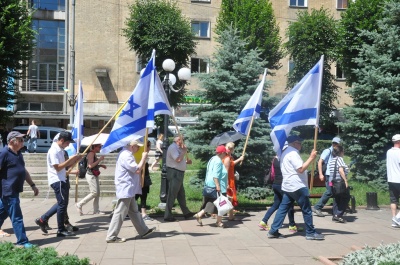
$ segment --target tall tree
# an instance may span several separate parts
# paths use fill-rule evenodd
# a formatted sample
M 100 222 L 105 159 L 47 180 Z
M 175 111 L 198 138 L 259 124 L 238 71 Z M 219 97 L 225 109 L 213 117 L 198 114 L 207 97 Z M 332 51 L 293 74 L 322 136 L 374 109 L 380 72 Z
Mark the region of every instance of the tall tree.
M 383 4 L 387 0 L 358 0 L 356 1 L 348 1 L 348 7 L 346 11 L 341 13 L 341 18 L 340 22 L 341 28 L 341 42 L 338 46 L 340 54 L 340 65 L 345 73 L 347 86 L 351 86 L 356 80 L 356 76 L 353 71 L 358 65 L 353 61 L 359 54 L 359 50 L 364 42 L 371 44 L 371 41 L 367 38 L 359 34 L 363 30 L 372 31 L 378 29 L 377 22 L 382 16 Z
M 208 74 L 203 74 L 199 75 L 201 86 L 204 90 L 200 90 L 200 96 L 209 102 L 209 105 L 206 104 L 199 108 L 195 109 L 193 114 L 198 115 L 199 123 L 191 127 L 187 131 L 186 137 L 190 143 L 190 150 L 196 157 L 204 162 L 208 161 L 214 153 L 215 147 L 208 145 L 216 135 L 226 131 L 233 131 L 232 125 L 260 82 L 259 78 L 264 72 L 263 66 L 264 62 L 260 59 L 258 50 L 246 50 L 247 43 L 241 39 L 238 31 L 231 26 L 221 32 L 217 39 L 219 45 L 210 63 L 214 70 Z M 246 177 L 242 178 L 250 181 L 245 184 L 252 186 L 256 186 L 260 185 L 264 175 L 264 171 L 271 160 L 273 153 L 272 146 L 269 134 L 271 129 L 266 121 L 265 115 L 261 118 L 255 120 L 252 128 L 244 162 L 241 167 L 237 166 L 239 172 Z M 235 150 L 235 156 L 240 156 L 243 149 L 244 140 L 235 143 L 239 144 Z M 263 105 L 264 109 L 267 105 L 267 96 L 264 90 Z M 244 181 L 239 184 L 243 185 Z
M 177 6 L 175 2 L 166 0 L 139 0 L 130 6 L 130 16 L 125 23 L 127 27 L 123 31 L 130 48 L 136 52 L 146 63 L 150 57 L 153 49 L 156 49 L 156 65 L 157 69 L 162 70 L 162 63 L 167 58 L 175 60 L 176 65 L 173 75 L 177 76 L 177 71 L 184 66 L 188 65 L 189 56 L 195 53 L 196 42 L 194 40 L 194 34 L 192 33 L 190 21 L 184 17 L 181 11 Z M 183 101 L 185 90 L 183 89 L 178 93 L 173 93 L 170 99 L 170 103 L 174 106 L 178 103 Z M 178 81 L 175 87 L 182 87 L 182 83 Z
M 24 72 L 26 61 L 31 58 L 34 45 L 33 41 L 36 33 L 31 29 L 31 11 L 27 9 L 26 2 L 18 0 L 2 0 L 0 3 L 0 124 L 6 121 L 14 114 L 10 111 L 6 111 L 5 108 L 12 105 L 14 100 L 18 95 L 18 90 L 16 86 L 18 80 Z
M 279 29 L 273 11 L 271 2 L 267 0 L 222 0 L 220 13 L 217 21 L 216 30 L 218 34 L 229 27 L 231 24 L 240 31 L 240 37 L 247 40 L 246 50 L 258 48 L 260 52 L 260 57 L 265 60 L 265 66 L 269 69 L 278 69 L 281 67 L 279 60 L 283 58 L 283 51 L 281 47 L 281 38 L 279 34 Z
M 376 183 L 386 183 L 385 153 L 392 146 L 391 137 L 400 131 L 399 121 L 400 117 L 399 111 L 400 107 L 400 10 L 400 2 L 396 0 L 386 2 L 382 15 L 382 19 L 378 21 L 378 30 L 366 31 L 361 31 L 361 37 L 368 39 L 367 43 L 363 44 L 355 61 L 356 65 L 355 76 L 357 81 L 348 92 L 353 99 L 354 105 L 343 110 L 347 122 L 340 124 L 345 133 L 346 151 L 356 162 L 352 172 L 357 179 L 372 181 Z
M 309 14 L 307 10 L 298 12 L 297 17 L 297 21 L 290 24 L 287 31 L 288 40 L 285 44 L 291 58 L 294 62 L 294 68 L 289 72 L 288 79 L 288 89 L 293 87 L 319 60 L 322 54 L 324 57 L 324 67 L 322 85 L 320 120 L 320 125 L 329 126 L 334 122 L 330 116 L 331 112 L 336 109 L 333 102 L 336 100 L 339 87 L 334 84 L 334 77 L 331 72 L 331 65 L 336 59 L 336 46 L 339 38 L 338 29 L 338 24 L 328 10 L 322 8 L 318 10 L 313 9 Z

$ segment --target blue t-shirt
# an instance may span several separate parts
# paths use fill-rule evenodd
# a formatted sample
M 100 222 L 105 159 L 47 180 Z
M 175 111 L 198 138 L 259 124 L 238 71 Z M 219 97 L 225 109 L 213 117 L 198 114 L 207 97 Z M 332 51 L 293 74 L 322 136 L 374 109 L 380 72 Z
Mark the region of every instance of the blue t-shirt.
M 23 185 L 26 178 L 25 164 L 22 153 L 19 151 L 15 153 L 9 149 L 11 148 L 6 147 L 1 150 L 0 155 L 0 175 L 2 187 L 1 188 L 2 193 L 1 196 L 10 196 L 18 193 L 23 192 Z
M 205 185 L 209 186 L 210 187 L 215 187 L 214 177 L 215 179 L 216 177 L 219 181 L 221 192 L 222 193 L 226 193 L 227 183 L 227 171 L 221 160 L 218 156 L 213 156 L 210 160 L 207 166 L 207 170 L 206 174 Z

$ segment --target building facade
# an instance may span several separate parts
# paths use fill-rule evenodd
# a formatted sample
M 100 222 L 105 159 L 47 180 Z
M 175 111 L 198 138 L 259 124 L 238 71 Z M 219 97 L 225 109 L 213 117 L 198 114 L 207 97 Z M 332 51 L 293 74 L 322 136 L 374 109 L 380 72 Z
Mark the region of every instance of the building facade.
M 132 92 L 139 78 L 141 67 L 135 52 L 130 50 L 122 31 L 129 16 L 129 7 L 134 0 L 31 0 L 27 3 L 35 8 L 33 26 L 38 32 L 36 40 L 37 47 L 29 64 L 26 78 L 19 82 L 20 98 L 16 104 L 16 112 L 13 126 L 30 124 L 30 120 L 34 118 L 38 125 L 67 128 L 72 117 L 71 112 L 72 97 L 78 90 L 78 82 L 81 81 L 84 93 L 84 105 L 85 135 L 96 133 L 104 126 Z M 209 60 L 215 51 L 216 46 L 214 29 L 222 0 L 182 0 L 177 2 L 183 13 L 191 22 L 197 43 L 196 54 L 191 57 L 191 73 L 206 73 L 217 69 L 210 69 Z M 331 11 L 335 18 L 340 18 L 340 13 L 347 8 L 347 0 L 271 0 L 283 40 L 285 40 L 285 32 L 290 22 L 296 20 L 296 13 L 300 10 L 318 9 L 323 6 Z M 269 78 L 274 82 L 269 91 L 270 96 L 283 96 L 286 92 L 286 78 L 290 65 L 289 57 L 281 60 L 282 68 L 276 72 L 276 76 Z M 336 105 L 340 108 L 352 102 L 345 92 L 346 88 L 342 73 L 336 83 L 342 88 Z M 188 88 L 188 92 L 199 89 L 198 81 L 193 77 Z M 176 119 L 184 124 L 187 119 L 193 124 L 193 118 L 178 117 Z M 332 70 L 334 74 L 337 68 L 333 66 Z M 110 130 L 112 122 L 107 126 Z M 188 98 L 196 103 L 194 98 Z

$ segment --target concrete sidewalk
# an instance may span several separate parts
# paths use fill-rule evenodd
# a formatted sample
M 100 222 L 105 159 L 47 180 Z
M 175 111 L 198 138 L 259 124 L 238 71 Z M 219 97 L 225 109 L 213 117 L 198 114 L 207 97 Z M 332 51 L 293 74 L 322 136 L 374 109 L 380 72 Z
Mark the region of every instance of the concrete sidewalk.
M 250 212 L 236 216 L 237 220 L 230 222 L 226 221 L 229 227 L 224 229 L 213 226 L 215 219 L 207 218 L 203 219 L 203 227 L 199 226 L 195 219 L 185 220 L 178 216 L 179 222 L 165 223 L 161 216 L 152 221 L 146 221 L 149 227 L 155 226 L 158 230 L 146 239 L 137 239 L 137 234 L 129 220 L 125 221 L 119 236 L 127 238 L 128 242 L 117 244 L 107 244 L 105 240 L 110 219 L 108 216 L 92 215 L 90 203 L 84 208 L 85 216 L 79 216 L 71 199 L 69 213 L 71 222 L 80 228 L 75 237 L 67 238 L 56 238 L 56 229 L 50 230 L 48 235 L 44 235 L 33 221 L 46 211 L 55 203 L 55 199 L 46 200 L 22 198 L 21 202 L 26 230 L 31 243 L 44 247 L 54 247 L 61 254 L 67 253 L 76 255 L 81 258 L 86 257 L 96 264 L 104 265 L 145 264 L 220 264 L 322 264 L 318 257 L 335 257 L 344 255 L 352 251 L 351 246 L 362 247 L 366 245 L 377 246 L 383 244 L 398 242 L 400 233 L 400 229 L 391 229 L 391 216 L 390 209 L 386 208 L 376 211 L 369 211 L 359 208 L 357 213 L 346 216 L 348 223 L 342 224 L 332 222 L 330 215 L 323 218 L 314 216 L 314 222 L 318 231 L 325 235 L 326 239 L 318 242 L 305 240 L 304 233 L 290 234 L 286 225 L 279 231 L 288 237 L 281 239 L 267 239 L 267 232 L 259 229 L 257 225 L 266 212 Z M 111 212 L 113 197 L 103 197 L 100 201 L 101 210 Z M 7 232 L 12 233 L 11 238 L 0 238 L 15 243 L 16 239 L 8 218 L 2 228 Z M 304 226 L 301 212 L 297 211 L 294 218 L 300 226 Z M 50 227 L 57 228 L 55 215 L 49 222 Z

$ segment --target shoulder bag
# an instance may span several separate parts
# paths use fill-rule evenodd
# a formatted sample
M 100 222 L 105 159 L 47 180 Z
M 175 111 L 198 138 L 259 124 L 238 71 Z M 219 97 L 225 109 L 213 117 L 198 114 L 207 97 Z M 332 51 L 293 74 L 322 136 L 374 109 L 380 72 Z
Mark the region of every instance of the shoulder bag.
M 338 196 L 344 194 L 346 191 L 346 185 L 342 177 L 339 177 L 339 179 L 336 179 L 337 165 L 337 159 L 336 159 L 333 176 L 332 181 L 332 191 L 335 196 Z

